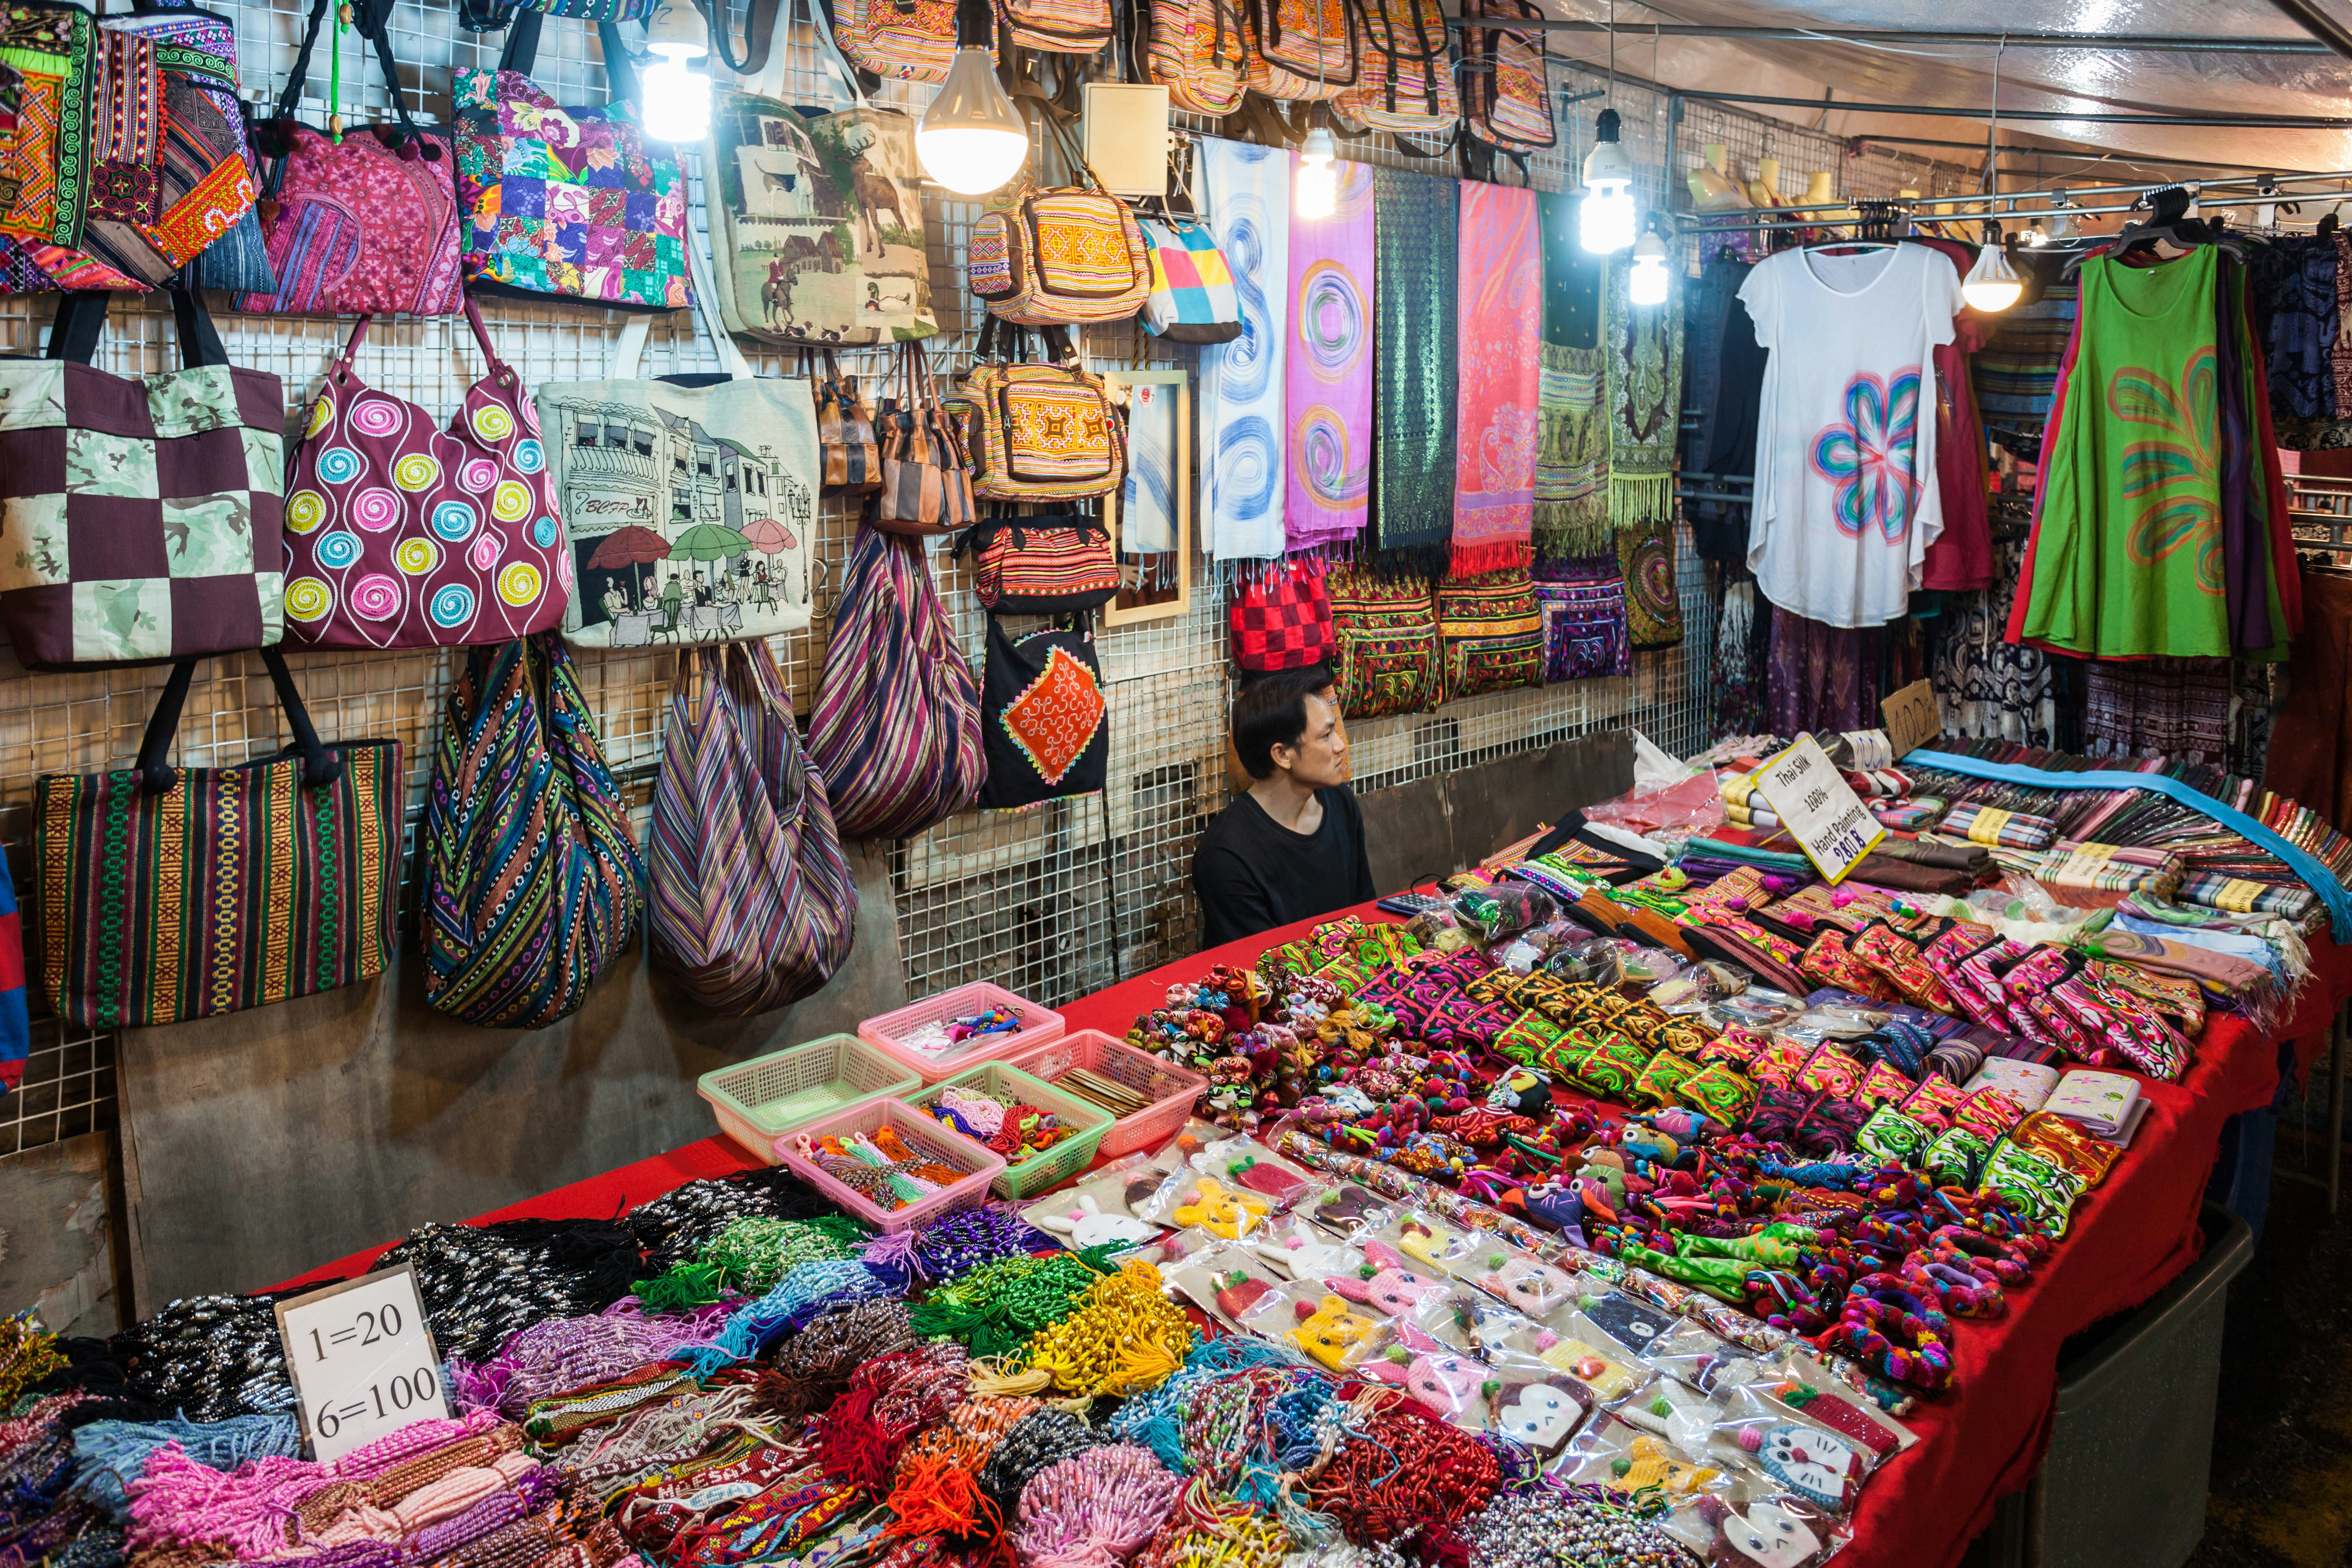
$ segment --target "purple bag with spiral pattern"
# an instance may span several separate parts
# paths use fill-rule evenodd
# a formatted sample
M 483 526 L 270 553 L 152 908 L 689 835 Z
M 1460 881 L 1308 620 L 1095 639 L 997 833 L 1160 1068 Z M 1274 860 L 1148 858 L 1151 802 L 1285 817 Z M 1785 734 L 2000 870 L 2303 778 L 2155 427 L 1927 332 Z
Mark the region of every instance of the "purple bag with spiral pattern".
M 463 305 L 489 371 L 469 387 L 447 430 L 436 429 L 428 410 L 366 385 L 352 369 L 371 318 L 362 315 L 321 388 L 289 469 L 286 504 L 285 636 L 295 644 L 341 648 L 394 648 L 491 644 L 560 626 L 572 592 L 573 570 L 535 410 L 514 372 L 496 356 L 477 307 L 467 298 Z

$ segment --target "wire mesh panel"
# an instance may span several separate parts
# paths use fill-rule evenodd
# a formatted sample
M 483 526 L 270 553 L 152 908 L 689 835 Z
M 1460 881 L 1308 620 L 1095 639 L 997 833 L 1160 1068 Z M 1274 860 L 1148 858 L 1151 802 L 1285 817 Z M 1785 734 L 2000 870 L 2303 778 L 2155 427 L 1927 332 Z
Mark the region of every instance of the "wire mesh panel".
M 1112 731 L 1106 793 L 1010 814 L 969 812 L 891 851 L 889 862 L 910 994 L 985 977 L 1051 1005 L 1197 948 L 1200 925 L 1188 879 L 1199 833 L 1225 800 L 1225 579 L 1196 557 L 1189 613 L 1098 634 Z M 1688 633 L 1679 648 L 1638 656 L 1633 676 L 1478 698 L 1437 711 L 1352 726 L 1359 788 L 1375 788 L 1628 723 L 1675 752 L 1706 742 L 1714 625 L 1705 575 L 1685 542 L 1679 584 Z M 161 668 L 29 676 L 0 661 L 0 842 L 26 869 L 32 782 L 41 773 L 92 773 L 129 763 L 165 673 Z M 429 750 L 457 655 L 437 653 L 297 655 L 289 662 L 322 735 L 398 739 L 407 752 L 409 826 L 421 815 Z M 1916 171 L 1842 156 L 1843 143 L 1710 105 L 1673 126 L 1664 95 L 1621 86 L 1614 92 L 1647 202 L 1658 203 L 1705 139 L 1782 148 L 1783 160 L 1840 169 L 1843 195 L 1890 194 Z M 111 1041 L 74 1037 L 52 1020 L 40 1025 L 26 1090 L 0 1100 L 0 1152 L 72 1134 L 111 1117 Z M 583 653 L 582 680 L 642 832 L 667 715 L 673 659 L 661 652 Z M 258 660 L 247 655 L 205 665 L 191 690 L 173 760 L 182 766 L 228 766 L 280 748 L 284 729 Z M 604 378 L 621 316 L 594 307 L 483 300 L 497 352 L 530 384 Z M 462 318 L 376 321 L 357 363 L 368 383 L 446 416 L 485 367 Z M 504 36 L 467 33 L 447 0 L 397 7 L 392 31 L 403 95 L 420 119 L 446 124 L 456 71 L 495 65 Z M 351 330 L 351 321 L 215 310 L 231 361 L 280 376 L 290 411 L 303 407 Z M 963 255 L 980 205 L 926 188 L 924 213 L 939 336 L 930 345 L 936 368 L 950 374 L 971 365 L 980 320 L 963 286 Z M 803 714 L 815 693 L 855 511 L 838 498 L 819 507 L 810 626 L 772 643 Z M 236 5 L 245 93 L 273 102 L 288 79 L 308 11 L 284 0 Z M 551 18 L 532 75 L 561 103 L 596 104 L 607 96 L 593 28 Z M 97 363 L 116 374 L 157 374 L 179 363 L 168 311 L 118 300 Z M 1076 334 L 1093 368 L 1197 366 L 1197 351 L 1166 347 L 1130 323 Z M 719 362 L 698 320 L 683 311 L 655 322 L 641 374 L 713 371 Z M 782 97 L 802 104 L 839 105 L 842 90 L 803 20 L 777 28 L 788 58 Z M 965 564 L 940 550 L 931 557 L 960 646 L 978 668 L 986 628 Z M 344 41 L 339 107 L 353 124 L 384 117 L 389 100 L 372 54 Z M 1530 182 L 1547 191 L 1574 185 L 1596 101 L 1566 111 L 1559 147 L 1530 159 Z M 39 352 L 52 303 L 0 298 L 0 352 Z M 298 113 L 316 124 L 329 110 L 329 45 L 322 39 Z M 843 371 L 879 383 L 887 349 L 838 351 Z M 932 89 L 893 81 L 877 101 L 919 113 Z M 1602 79 L 1559 62 L 1554 82 L 1566 96 L 1596 91 Z M 794 374 L 792 354 L 744 343 L 761 374 Z M 1343 142 L 1343 154 L 1406 168 L 1433 165 Z M 694 223 L 703 225 L 699 158 L 685 157 Z M 1189 132 L 1213 132 L 1213 122 L 1179 117 Z

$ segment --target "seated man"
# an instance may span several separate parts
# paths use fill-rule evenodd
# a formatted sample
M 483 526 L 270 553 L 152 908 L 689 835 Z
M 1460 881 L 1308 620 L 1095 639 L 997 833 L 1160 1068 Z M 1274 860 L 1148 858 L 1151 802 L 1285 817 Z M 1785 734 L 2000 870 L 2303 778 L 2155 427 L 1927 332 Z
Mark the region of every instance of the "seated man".
M 1360 807 L 1348 784 L 1346 744 L 1328 671 L 1317 668 L 1259 677 L 1242 688 L 1234 700 L 1231 729 L 1241 764 L 1256 783 L 1229 804 L 1204 833 L 1191 872 L 1203 916 L 1203 945 L 1212 947 L 1373 899 Z

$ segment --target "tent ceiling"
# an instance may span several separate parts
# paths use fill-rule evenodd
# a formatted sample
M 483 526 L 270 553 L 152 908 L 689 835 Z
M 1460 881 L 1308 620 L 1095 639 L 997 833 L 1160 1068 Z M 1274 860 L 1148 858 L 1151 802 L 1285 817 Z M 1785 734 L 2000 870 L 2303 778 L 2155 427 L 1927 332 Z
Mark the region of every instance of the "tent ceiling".
M 2352 60 L 2309 50 L 2313 37 L 2267 0 L 2069 0 L 2021 10 L 2011 0 L 1810 0 L 1801 7 L 1760 0 L 1669 0 L 1657 7 L 1618 0 L 1615 42 L 1618 68 L 1678 89 L 1759 94 L 1818 101 L 1826 89 L 1833 96 L 1824 130 L 1853 137 L 1874 132 L 1981 142 L 1998 62 L 2002 143 L 2077 148 L 2115 161 L 2084 177 L 2134 177 L 2116 164 L 2136 154 L 2284 170 L 2331 171 L 2352 168 Z M 2155 52 L 2119 48 L 1995 47 L 1986 44 L 1655 37 L 1649 24 L 1937 32 L 2017 32 L 2211 37 L 2239 47 Z M 2166 127 L 2081 121 L 2011 121 L 2011 110 L 2169 115 L 2237 115 L 2344 118 L 2342 128 Z M 1975 119 L 1837 110 L 1839 100 L 1968 109 Z M 1552 47 L 1596 65 L 1608 54 L 1604 36 L 1557 34 Z M 1567 20 L 1605 21 L 1601 0 L 1545 0 L 1549 14 Z M 1821 110 L 1756 105 L 1758 111 L 1812 126 Z M 2286 40 L 2306 52 L 2258 54 L 2242 46 L 2257 39 Z M 2352 26 L 2352 8 L 2340 0 L 2305 1 Z M 2005 165 L 2030 173 L 2034 160 L 2011 156 Z M 1965 162 L 1968 153 L 1946 150 L 1938 156 Z M 2051 175 L 2068 160 L 2044 160 Z

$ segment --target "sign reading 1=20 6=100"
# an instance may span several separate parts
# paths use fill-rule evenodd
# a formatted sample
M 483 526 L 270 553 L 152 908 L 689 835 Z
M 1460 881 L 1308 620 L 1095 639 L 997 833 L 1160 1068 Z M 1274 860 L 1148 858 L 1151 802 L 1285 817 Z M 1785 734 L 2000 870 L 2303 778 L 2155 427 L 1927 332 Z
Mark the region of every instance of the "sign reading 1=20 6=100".
M 278 1303 L 275 1310 L 302 1426 L 315 1459 L 324 1463 L 418 1420 L 447 1417 L 448 1409 L 438 1373 L 439 1362 L 410 1267 L 403 1264 Z

